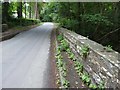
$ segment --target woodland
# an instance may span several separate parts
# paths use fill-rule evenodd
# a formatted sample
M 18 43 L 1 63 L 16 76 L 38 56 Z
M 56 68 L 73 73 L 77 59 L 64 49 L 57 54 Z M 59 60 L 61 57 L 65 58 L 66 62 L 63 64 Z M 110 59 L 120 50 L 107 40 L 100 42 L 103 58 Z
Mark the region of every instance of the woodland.
M 1 6 L 2 12 L 2 24 L 7 24 L 9 28 L 12 28 L 18 26 L 25 26 L 35 24 L 42 22 L 48 22 L 59 23 L 60 26 L 68 29 L 95 41 L 103 45 L 112 47 L 113 49 L 120 52 L 119 45 L 120 47 L 119 34 L 118 36 L 120 29 L 120 3 L 118 2 L 2 2 L 2 8 Z

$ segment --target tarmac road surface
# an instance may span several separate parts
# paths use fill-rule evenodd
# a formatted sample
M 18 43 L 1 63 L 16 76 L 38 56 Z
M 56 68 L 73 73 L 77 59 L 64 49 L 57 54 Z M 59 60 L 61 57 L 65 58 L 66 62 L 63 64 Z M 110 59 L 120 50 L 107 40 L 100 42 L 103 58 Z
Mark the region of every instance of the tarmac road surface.
M 50 36 L 51 32 L 54 27 L 53 23 L 45 23 L 42 25 L 27 31 L 21 33 L 17 35 L 11 39 L 1 42 L 0 43 L 2 46 L 2 52 L 0 52 L 1 55 L 2 53 L 2 88 L 43 88 L 47 87 L 47 70 L 49 65 L 48 64 L 49 56 L 50 40 Z

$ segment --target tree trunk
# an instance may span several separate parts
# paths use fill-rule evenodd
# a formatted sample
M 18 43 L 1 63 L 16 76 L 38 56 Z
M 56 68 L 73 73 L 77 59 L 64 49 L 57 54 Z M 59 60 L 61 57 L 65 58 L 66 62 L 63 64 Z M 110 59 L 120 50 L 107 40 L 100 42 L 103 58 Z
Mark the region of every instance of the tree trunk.
M 30 14 L 32 14 L 31 9 L 32 11 L 31 7 L 31 3 L 30 1 L 29 8 L 29 17 L 30 19 L 32 15 Z
M 9 2 L 4 2 L 2 7 L 3 9 L 2 10 L 2 14 L 3 22 L 5 22 L 6 23 L 10 17 L 9 14 L 8 10 L 9 12 Z
M 34 19 L 37 19 L 37 2 L 35 2 L 34 9 L 35 10 L 34 15 Z
M 17 12 L 18 16 L 18 18 L 22 18 L 22 2 L 18 2 Z
M 26 18 L 26 2 L 24 3 L 25 5 L 25 20 Z
M 38 3 L 36 3 L 36 19 L 40 18 L 39 17 L 38 11 L 39 13 Z

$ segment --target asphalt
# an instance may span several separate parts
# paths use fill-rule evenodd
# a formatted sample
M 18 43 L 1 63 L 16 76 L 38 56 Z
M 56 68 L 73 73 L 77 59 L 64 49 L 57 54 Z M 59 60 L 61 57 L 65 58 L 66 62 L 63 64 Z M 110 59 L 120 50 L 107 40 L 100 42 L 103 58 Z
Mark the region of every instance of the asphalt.
M 0 54 L 2 55 L 2 88 L 46 88 L 47 86 L 47 79 L 50 79 L 47 77 L 48 67 L 49 57 L 50 39 L 51 32 L 54 27 L 53 23 L 45 23 L 42 25 L 27 31 L 25 31 L 17 35 L 11 39 L 1 42 L 0 43 L 2 46 Z

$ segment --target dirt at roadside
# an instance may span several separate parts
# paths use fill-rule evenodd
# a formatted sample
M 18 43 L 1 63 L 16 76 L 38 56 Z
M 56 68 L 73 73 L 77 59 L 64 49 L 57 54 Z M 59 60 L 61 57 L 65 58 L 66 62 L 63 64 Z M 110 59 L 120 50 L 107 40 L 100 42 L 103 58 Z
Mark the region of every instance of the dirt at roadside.
M 48 81 L 48 87 L 46 88 L 57 88 L 56 84 L 56 80 L 57 76 L 56 78 L 57 72 L 56 63 L 55 59 L 56 61 L 55 56 L 56 48 L 55 50 L 56 44 L 56 28 L 54 28 L 51 33 L 51 36 L 50 40 L 51 38 L 50 43 L 51 41 L 50 45 L 50 49 L 49 53 L 50 51 L 49 58 L 49 68 L 48 72 L 49 70 L 48 77 L 49 80 Z

